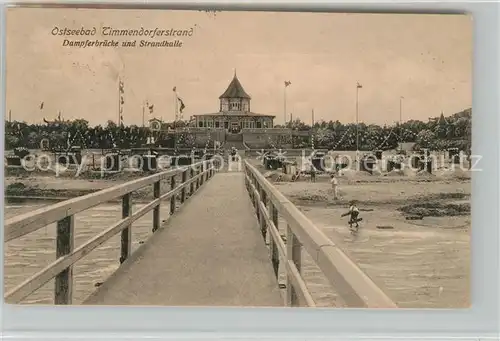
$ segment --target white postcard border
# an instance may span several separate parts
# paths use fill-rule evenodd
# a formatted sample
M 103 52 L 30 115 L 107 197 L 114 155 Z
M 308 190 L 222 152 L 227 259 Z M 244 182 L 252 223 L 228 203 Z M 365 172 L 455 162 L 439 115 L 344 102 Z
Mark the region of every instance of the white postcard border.
M 121 340 L 146 338 L 186 340 L 235 339 L 262 339 L 311 340 L 320 338 L 333 339 L 400 339 L 407 338 L 444 340 L 454 338 L 475 340 L 498 337 L 500 320 L 499 309 L 500 303 L 499 248 L 500 242 L 499 206 L 500 132 L 498 91 L 500 78 L 499 61 L 499 26 L 500 6 L 499 2 L 481 3 L 428 2 L 397 4 L 393 2 L 380 2 L 364 1 L 356 6 L 343 4 L 339 1 L 315 1 L 314 5 L 306 1 L 240 1 L 238 8 L 235 1 L 217 2 L 223 8 L 232 4 L 233 8 L 306 9 L 345 11 L 360 10 L 438 12 L 468 12 L 473 14 L 474 25 L 473 124 L 473 153 L 484 155 L 482 162 L 483 171 L 475 173 L 472 180 L 472 235 L 471 240 L 472 308 L 463 310 L 427 309 L 373 310 L 350 309 L 224 308 L 164 308 L 156 307 L 18 306 L 2 304 L 1 328 L 4 337 L 14 337 L 18 340 L 92 339 Z M 0 110 L 5 118 L 5 8 L 1 8 L 1 79 Z M 181 7 L 216 5 L 213 1 L 201 0 L 196 3 L 182 2 Z M 0 218 L 3 222 L 4 208 L 1 204 Z M 4 154 L 4 141 L 2 137 L 0 151 Z M 149 1 L 159 7 L 160 2 Z M 4 120 L 0 124 L 4 132 Z M 3 249 L 0 256 L 3 263 Z

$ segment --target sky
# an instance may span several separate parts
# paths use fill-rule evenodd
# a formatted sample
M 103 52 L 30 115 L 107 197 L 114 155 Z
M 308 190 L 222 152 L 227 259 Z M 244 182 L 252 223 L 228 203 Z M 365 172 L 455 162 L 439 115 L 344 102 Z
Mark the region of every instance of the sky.
M 6 76 L 6 112 L 11 111 L 12 120 L 42 122 L 44 117 L 51 120 L 61 112 L 64 119 L 84 118 L 94 125 L 118 120 L 118 78 L 123 79 L 125 86 L 123 115 L 125 124 L 142 124 L 144 102 L 155 105 L 153 116 L 169 121 L 175 117 L 174 85 L 186 106 L 183 116 L 217 112 L 219 108 L 219 97 L 230 83 L 235 71 L 246 92 L 252 97 L 251 112 L 276 115 L 275 124 L 283 123 L 286 103 L 286 114 L 310 123 L 312 109 L 316 120 L 338 120 L 344 123 L 355 122 L 357 101 L 359 122 L 389 124 L 399 120 L 401 96 L 403 120 L 416 119 L 425 121 L 442 113 L 449 115 L 470 107 L 472 102 L 472 17 L 464 15 L 301 13 L 259 12 L 220 12 L 215 16 L 196 11 L 53 9 L 27 8 L 12 8 L 7 11 Z M 89 39 L 137 40 L 158 41 L 180 39 L 183 44 L 181 48 L 149 47 L 91 47 L 83 48 L 62 46 L 65 38 L 72 40 L 88 39 L 81 36 L 54 36 L 51 32 L 55 27 L 73 29 L 96 27 L 97 34 Z M 193 36 L 152 38 L 136 37 L 107 37 L 101 35 L 102 26 L 117 29 L 193 29 Z M 291 81 L 285 96 L 284 81 Z M 356 101 L 357 81 L 361 84 Z M 146 109 L 145 121 L 152 117 Z

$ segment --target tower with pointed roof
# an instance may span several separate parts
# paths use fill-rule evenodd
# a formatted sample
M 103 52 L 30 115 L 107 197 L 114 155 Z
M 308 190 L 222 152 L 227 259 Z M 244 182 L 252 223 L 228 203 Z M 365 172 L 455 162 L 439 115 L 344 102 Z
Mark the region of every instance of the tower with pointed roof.
M 235 70 L 234 75 L 232 80 L 227 88 L 221 96 L 219 96 L 220 104 L 220 112 L 233 111 L 237 111 L 250 112 L 250 103 L 251 97 L 246 92 L 238 79 Z
M 193 115 L 196 127 L 201 128 L 207 128 L 224 129 L 227 133 L 239 134 L 243 131 L 248 131 L 254 129 L 259 129 L 272 128 L 275 116 L 255 113 L 251 111 L 250 103 L 252 97 L 246 92 L 237 76 L 235 71 L 233 77 L 225 91 L 219 97 L 219 111 L 215 113 L 210 113 L 198 115 Z

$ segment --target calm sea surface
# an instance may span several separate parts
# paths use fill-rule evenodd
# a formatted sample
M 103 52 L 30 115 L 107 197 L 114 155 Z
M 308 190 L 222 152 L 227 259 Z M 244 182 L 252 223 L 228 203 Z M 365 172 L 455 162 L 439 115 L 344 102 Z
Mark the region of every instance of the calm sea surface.
M 5 247 L 4 282 L 6 291 L 11 289 L 55 260 L 55 250 L 56 224 L 54 223 L 37 231 L 6 243 Z M 120 234 L 117 234 L 88 255 L 77 262 L 74 271 L 75 278 L 73 299 L 76 304 L 80 303 L 96 289 L 96 284 L 103 281 L 118 268 L 120 255 Z M 76 248 L 121 219 L 121 205 L 103 204 L 76 215 L 75 228 L 76 235 L 75 241 Z M 133 225 L 132 251 L 138 248 L 140 242 L 144 241 L 151 235 L 152 219 L 152 212 L 140 218 Z M 53 304 L 54 281 L 52 280 L 27 298 L 21 303 Z M 31 211 L 52 203 L 48 201 L 42 204 L 38 203 L 32 204 L 7 204 L 5 210 L 6 220 L 19 214 Z M 167 216 L 168 208 L 164 205 L 165 212 L 161 212 L 163 217 Z M 143 206 L 136 204 L 133 209 L 138 209 Z
M 304 213 L 319 227 L 342 248 L 346 249 L 350 255 L 358 264 L 401 307 L 448 308 L 468 307 L 469 298 L 469 237 L 467 232 L 451 231 L 435 229 L 416 228 L 410 231 L 362 231 L 354 241 L 344 227 L 334 228 L 328 226 L 328 215 L 322 216 L 322 208 Z M 8 291 L 48 265 L 55 260 L 55 223 L 5 244 L 5 291 Z M 120 234 L 118 234 L 76 263 L 74 270 L 74 304 L 80 303 L 96 289 L 96 284 L 103 281 L 118 268 L 120 253 Z M 121 206 L 117 204 L 104 204 L 76 215 L 76 230 L 75 247 L 79 246 L 120 219 L 121 213 Z M 304 252 L 302 262 L 303 275 L 310 291 L 318 306 L 342 306 L 343 304 L 309 255 Z M 151 236 L 152 212 L 133 223 L 133 250 L 137 249 L 140 244 Z M 27 298 L 21 303 L 40 304 L 53 304 L 54 281 L 52 280 Z M 39 203 L 7 204 L 5 210 L 7 219 L 19 214 L 32 211 L 52 202 Z M 168 207 L 164 204 L 162 217 L 168 216 Z M 285 283 L 284 271 L 280 270 L 280 283 Z M 135 211 L 142 205 L 134 205 Z M 280 222 L 281 227 L 286 225 Z

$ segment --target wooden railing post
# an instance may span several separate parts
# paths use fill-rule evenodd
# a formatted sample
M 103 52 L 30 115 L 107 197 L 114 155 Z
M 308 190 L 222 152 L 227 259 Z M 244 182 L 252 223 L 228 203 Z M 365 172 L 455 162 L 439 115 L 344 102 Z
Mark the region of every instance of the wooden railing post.
M 204 163 L 203 161 L 200 165 L 201 169 L 200 174 L 201 174 L 199 179 L 200 179 L 199 187 L 200 186 L 202 186 L 204 182 L 204 173 L 203 173 L 205 168 L 204 167 Z
M 267 236 L 270 235 L 269 231 L 269 230 L 271 227 L 270 225 L 266 225 L 263 230 L 262 233 L 265 243 L 266 241 L 266 245 L 268 244 L 267 240 Z M 268 203 L 267 206 L 267 211 L 271 221 L 273 221 L 272 218 L 272 204 L 269 197 L 266 198 L 266 199 Z M 270 236 L 269 239 L 270 237 L 269 246 L 270 244 L 272 249 L 272 245 L 271 241 L 272 237 Z M 271 252 L 272 254 L 272 250 L 271 248 Z
M 191 182 L 190 187 L 190 196 L 192 196 L 193 195 L 195 190 L 194 191 L 194 186 L 195 186 L 194 182 Z M 190 179 L 191 179 L 195 176 L 195 172 L 193 167 L 191 165 L 190 170 Z
M 263 214 L 261 214 L 260 225 L 261 233 L 265 241 L 266 235 L 266 233 L 267 225 Z M 265 191 L 262 188 L 260 194 L 261 198 L 261 202 L 264 203 L 266 203 L 267 199 L 267 195 Z
M 254 202 L 254 209 L 255 207 L 257 217 L 260 223 L 261 216 L 260 212 L 259 201 L 263 199 L 260 196 L 260 187 L 259 183 L 255 182 L 255 188 L 258 194 L 259 195 L 255 195 Z
M 178 195 L 172 195 L 172 196 L 170 200 L 170 214 L 173 215 L 175 211 L 176 207 L 176 196 Z M 174 190 L 176 185 L 175 175 L 171 177 L 171 190 Z
M 250 196 L 251 199 L 252 197 L 251 185 L 250 185 L 252 180 L 251 179 L 251 173 L 247 171 L 246 167 L 245 170 L 245 175 L 246 173 L 245 180 L 248 192 Z
M 248 188 L 252 202 L 253 205 L 254 203 L 254 193 L 252 189 L 252 187 L 251 185 L 255 184 L 254 183 L 253 178 L 251 172 L 249 175 L 249 188 Z
M 152 231 L 153 233 L 157 231 L 160 227 L 161 222 L 160 209 L 161 203 L 153 209 L 153 227 Z M 156 199 L 160 198 L 161 192 L 161 183 L 162 182 L 158 181 L 154 183 L 153 192 L 154 199 Z
M 245 185 L 247 189 L 248 191 L 250 187 L 248 182 L 248 178 L 249 174 L 248 175 L 248 170 L 245 163 L 243 165 L 243 172 L 245 175 Z
M 132 244 L 132 226 L 130 225 L 121 231 L 121 250 L 120 265 L 132 254 L 131 248 Z M 131 194 L 127 192 L 122 198 L 122 219 L 126 218 L 130 216 L 132 212 L 131 198 Z
M 253 179 L 254 185 L 257 191 L 257 194 L 258 192 L 260 196 L 261 187 L 260 184 L 255 180 L 257 179 Z M 258 204 L 257 197 L 255 199 L 255 204 Z M 262 201 L 262 198 L 261 199 Z
M 181 204 L 184 203 L 184 202 L 186 198 L 186 187 L 183 187 L 181 191 Z M 187 180 L 187 170 L 186 170 L 182 172 L 182 180 L 181 180 L 184 185 Z
M 255 208 L 255 193 L 252 189 L 252 187 L 251 185 L 249 189 L 252 201 L 252 203 L 254 206 Z M 255 182 L 254 182 L 252 177 L 250 175 L 250 184 L 252 184 L 255 188 Z
M 74 246 L 74 216 L 72 215 L 59 220 L 57 223 L 56 252 L 56 258 L 60 258 L 73 252 Z M 54 303 L 58 305 L 72 304 L 73 278 L 73 265 L 70 265 L 56 276 L 55 281 Z
M 290 226 L 287 224 L 287 261 L 291 261 L 296 267 L 299 273 L 301 273 L 301 245 L 298 239 L 293 232 Z M 298 301 L 298 297 L 294 288 L 291 280 L 290 275 L 287 271 L 287 282 L 286 286 L 287 294 L 287 306 L 297 306 L 299 302 Z
M 200 178 L 198 176 L 200 172 L 200 170 L 199 166 L 196 166 L 194 169 L 194 173 L 197 177 L 195 184 L 195 190 L 196 192 L 199 188 L 200 184 Z
M 207 170 L 206 174 L 206 178 L 205 181 L 208 181 L 210 177 L 210 166 L 208 162 L 206 161 L 204 161 L 205 167 L 206 171 Z
M 219 159 L 215 158 L 217 159 L 212 159 L 212 163 L 214 168 L 213 171 L 214 175 L 220 170 L 220 166 Z
M 271 259 L 273 267 L 276 277 L 278 277 L 279 263 L 279 253 L 276 242 L 273 238 L 271 234 L 270 236 L 271 242 Z M 272 202 L 270 202 L 271 214 L 271 218 L 278 233 L 279 235 L 278 216 L 278 211 Z

